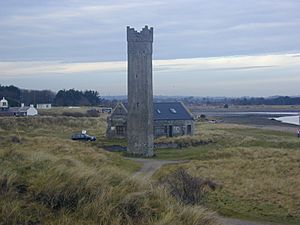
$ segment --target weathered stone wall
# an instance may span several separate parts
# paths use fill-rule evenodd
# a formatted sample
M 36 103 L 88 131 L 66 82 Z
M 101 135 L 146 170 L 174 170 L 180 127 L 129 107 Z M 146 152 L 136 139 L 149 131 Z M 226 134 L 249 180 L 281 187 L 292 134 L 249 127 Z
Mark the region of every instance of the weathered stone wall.
M 169 136 L 169 126 L 172 126 L 173 135 L 174 137 L 178 136 L 189 135 L 194 135 L 195 130 L 195 126 L 194 121 L 190 120 L 164 120 L 160 121 L 154 121 L 154 125 L 153 129 L 154 133 L 154 137 Z M 108 125 L 107 130 L 107 137 L 110 138 L 125 138 L 127 133 L 127 117 L 125 116 L 115 116 L 113 117 L 109 117 L 107 121 Z M 124 131 L 125 131 L 123 135 L 118 134 L 116 127 L 119 126 L 124 126 Z M 191 133 L 188 133 L 187 128 L 188 125 L 192 126 L 191 127 Z M 167 131 L 166 129 L 167 126 Z
M 158 121 L 155 121 L 154 124 L 154 133 L 155 137 L 164 136 L 169 136 L 170 132 L 170 129 L 172 129 L 172 136 L 192 135 L 194 134 L 195 126 L 194 121 L 192 120 L 162 120 Z M 188 125 L 192 126 L 191 127 L 191 130 L 189 134 L 188 129 Z
M 124 139 L 127 135 L 127 121 L 126 117 L 124 118 L 121 117 L 117 118 L 116 117 L 116 116 L 112 118 L 110 117 L 107 118 L 107 125 L 106 136 L 109 138 Z M 123 133 L 118 133 L 118 127 L 122 127 L 123 131 Z
M 128 152 L 132 154 L 143 155 L 147 157 L 153 156 L 153 98 L 152 75 L 152 52 L 153 32 L 153 28 L 148 29 L 147 25 L 141 32 L 137 32 L 133 28 L 127 27 L 128 57 L 128 117 L 127 126 L 128 148 Z

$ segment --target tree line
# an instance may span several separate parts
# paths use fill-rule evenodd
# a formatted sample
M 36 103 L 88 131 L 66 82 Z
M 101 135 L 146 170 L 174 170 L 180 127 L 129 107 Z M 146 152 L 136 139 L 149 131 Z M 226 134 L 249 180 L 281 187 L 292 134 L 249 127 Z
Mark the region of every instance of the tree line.
M 77 90 L 73 89 L 65 90 L 61 90 L 56 93 L 50 90 L 31 90 L 21 89 L 17 87 L 12 85 L 8 86 L 4 86 L 0 85 L 0 98 L 5 97 L 8 101 L 10 106 L 20 106 L 21 103 L 24 103 L 26 105 L 32 104 L 36 105 L 37 104 L 50 103 L 56 106 L 99 106 L 103 100 L 97 91 L 90 90 L 82 91 Z
M 55 106 L 97 106 L 102 105 L 109 106 L 113 106 L 120 100 L 114 99 L 107 99 L 101 98 L 99 92 L 91 90 L 81 91 L 73 89 L 65 90 L 61 90 L 56 93 L 50 90 L 31 90 L 21 89 L 12 85 L 8 86 L 4 86 L 0 85 L 0 98 L 5 97 L 9 102 L 9 106 L 19 106 L 22 102 L 26 105 L 33 104 L 51 103 Z M 182 101 L 188 105 L 204 105 L 202 104 L 211 105 L 300 105 L 300 97 L 280 96 L 264 98 L 262 97 L 247 97 L 235 98 L 217 97 L 219 98 L 211 97 L 169 97 L 159 96 L 155 97 L 155 101 Z
M 74 89 L 70 89 L 68 90 L 60 90 L 56 95 L 53 101 L 54 105 L 59 106 L 96 106 L 101 104 L 101 99 L 99 93 L 96 91 L 89 90 L 85 91 L 79 91 Z

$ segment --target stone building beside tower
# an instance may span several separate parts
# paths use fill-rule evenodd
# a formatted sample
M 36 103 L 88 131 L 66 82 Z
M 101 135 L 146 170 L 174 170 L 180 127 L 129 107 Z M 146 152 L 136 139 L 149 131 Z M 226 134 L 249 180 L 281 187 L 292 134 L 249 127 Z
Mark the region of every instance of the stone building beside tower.
M 153 118 L 154 122 L 153 127 L 153 132 L 154 138 L 163 137 L 173 137 L 187 135 L 193 135 L 195 128 L 195 124 L 193 116 L 187 108 L 186 108 L 182 102 L 158 102 L 153 104 L 154 112 Z M 127 137 L 127 126 L 128 104 L 124 104 L 119 102 L 113 110 L 111 115 L 107 118 L 108 125 L 106 133 L 108 138 L 114 139 L 115 138 L 119 139 L 123 139 Z

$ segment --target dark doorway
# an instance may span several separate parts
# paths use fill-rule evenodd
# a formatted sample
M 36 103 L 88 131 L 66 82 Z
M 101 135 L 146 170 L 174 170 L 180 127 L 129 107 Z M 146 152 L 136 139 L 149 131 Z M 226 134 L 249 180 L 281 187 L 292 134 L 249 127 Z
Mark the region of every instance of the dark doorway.
M 168 135 L 168 126 L 164 126 L 164 132 L 167 137 Z
M 191 135 L 192 129 L 191 125 L 187 125 L 187 134 L 190 135 Z
M 169 126 L 169 137 L 173 137 L 173 126 Z

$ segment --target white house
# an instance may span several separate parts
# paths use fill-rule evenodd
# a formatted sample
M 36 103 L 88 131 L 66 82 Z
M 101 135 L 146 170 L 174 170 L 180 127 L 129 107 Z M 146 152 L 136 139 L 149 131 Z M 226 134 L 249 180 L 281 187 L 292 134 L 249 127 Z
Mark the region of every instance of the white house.
M 21 105 L 21 107 L 11 107 L 10 106 L 9 111 L 13 112 L 13 115 L 18 116 L 33 116 L 38 115 L 38 111 L 37 110 L 32 104 L 29 106 L 24 106 L 23 102 Z
M 0 116 L 33 116 L 38 115 L 38 111 L 37 110 L 33 105 L 28 106 L 24 106 L 23 102 L 21 105 L 21 107 L 10 107 L 8 106 L 8 102 L 4 97 L 0 102 Z
M 8 108 L 8 102 L 3 96 L 3 98 L 0 102 L 0 108 L 3 110 Z

